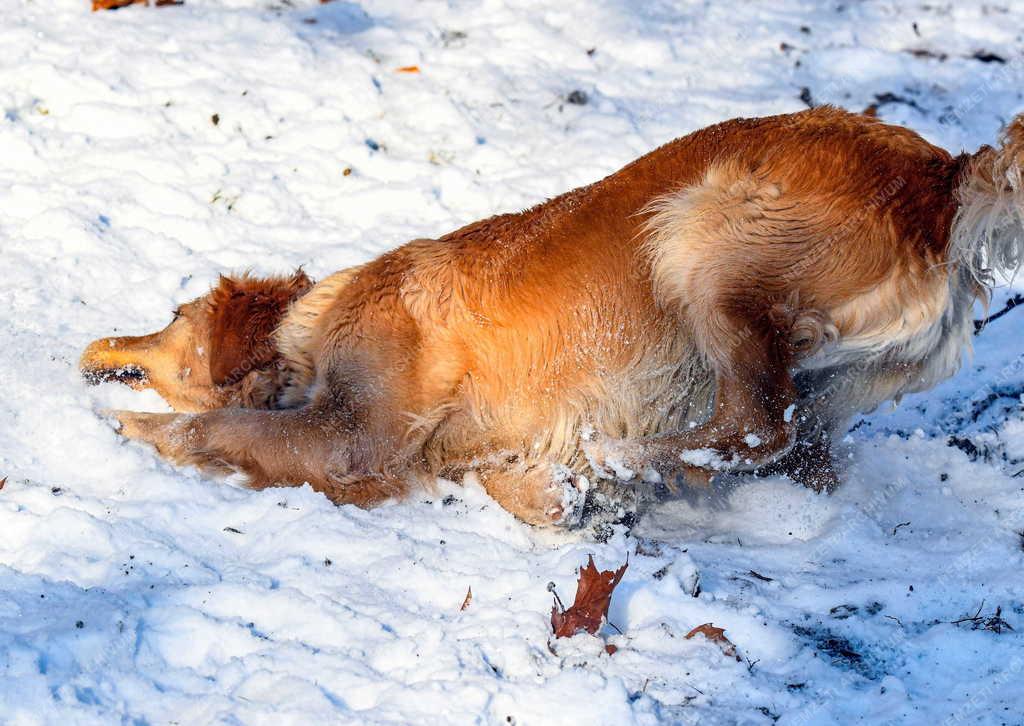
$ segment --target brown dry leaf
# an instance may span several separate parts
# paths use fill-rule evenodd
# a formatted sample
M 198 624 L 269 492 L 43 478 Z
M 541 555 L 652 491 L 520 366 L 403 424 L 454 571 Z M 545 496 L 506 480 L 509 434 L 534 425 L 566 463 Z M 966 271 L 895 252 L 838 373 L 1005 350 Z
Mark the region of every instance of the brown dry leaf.
M 92 7 L 93 12 L 100 10 L 113 10 L 137 4 L 141 4 L 149 6 L 149 0 L 92 0 Z M 157 7 L 178 6 L 184 5 L 184 0 L 154 0 L 153 4 Z
M 0 490 L 2 490 L 3 489 L 7 482 L 7 477 L 3 477 L 0 481 Z
M 557 603 L 553 606 L 551 620 L 554 633 L 557 638 L 571 637 L 580 631 L 596 634 L 608 612 L 612 593 L 621 580 L 628 566 L 628 562 L 616 571 L 598 571 L 592 556 L 588 556 L 588 565 L 580 570 L 577 591 L 573 605 L 561 613 Z
M 95 12 L 99 10 L 112 10 L 136 4 L 142 4 L 149 5 L 148 0 L 93 0 L 92 5 L 92 11 Z
M 412 65 L 408 66 L 404 66 L 396 68 L 396 72 L 407 73 L 420 73 L 420 68 L 416 65 Z
M 471 587 L 470 587 L 460 608 L 460 611 L 465 611 L 470 605 L 472 601 L 473 597 L 472 591 Z
M 737 652 L 735 645 L 725 637 L 725 630 L 721 628 L 716 627 L 711 623 L 705 623 L 691 630 L 684 638 L 691 639 L 698 634 L 704 635 L 706 639 L 717 644 L 725 655 L 730 657 L 734 657 L 737 661 L 741 660 Z

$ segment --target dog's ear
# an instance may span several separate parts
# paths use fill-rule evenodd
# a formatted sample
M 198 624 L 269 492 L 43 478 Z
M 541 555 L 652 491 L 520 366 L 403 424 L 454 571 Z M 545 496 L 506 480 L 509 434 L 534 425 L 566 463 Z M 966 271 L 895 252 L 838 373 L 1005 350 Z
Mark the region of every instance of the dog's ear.
M 265 369 L 277 358 L 277 350 L 273 335 L 291 303 L 312 287 L 312 282 L 300 268 L 292 277 L 259 279 L 246 276 L 235 278 L 222 276 L 210 297 L 209 322 L 209 357 L 212 382 L 217 385 L 231 385 L 241 380 L 251 371 Z

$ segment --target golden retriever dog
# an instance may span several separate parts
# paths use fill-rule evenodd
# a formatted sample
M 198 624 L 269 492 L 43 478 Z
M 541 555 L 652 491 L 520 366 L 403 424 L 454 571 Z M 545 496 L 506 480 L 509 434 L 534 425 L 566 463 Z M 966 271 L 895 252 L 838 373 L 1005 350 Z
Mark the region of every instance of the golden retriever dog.
M 280 279 L 224 278 L 209 295 L 181 307 L 169 327 L 151 336 L 102 339 L 89 346 L 80 364 L 87 377 L 156 389 L 179 414 L 116 412 L 124 436 L 151 444 L 166 460 L 216 473 L 242 473 L 251 487 L 309 484 L 336 502 L 371 506 L 434 480 L 473 472 L 490 495 L 518 517 L 533 524 L 576 524 L 588 488 L 618 479 L 640 488 L 661 481 L 702 484 L 725 472 L 776 472 L 826 491 L 837 484 L 829 443 L 854 414 L 931 386 L 954 373 L 971 338 L 974 300 L 987 297 L 993 271 L 1016 270 L 1024 247 L 1024 116 L 1011 123 L 1000 146 L 954 157 L 910 131 L 828 106 L 790 115 L 728 121 L 670 142 L 610 176 L 525 211 L 488 218 L 436 239 L 420 239 L 314 284 L 301 272 Z

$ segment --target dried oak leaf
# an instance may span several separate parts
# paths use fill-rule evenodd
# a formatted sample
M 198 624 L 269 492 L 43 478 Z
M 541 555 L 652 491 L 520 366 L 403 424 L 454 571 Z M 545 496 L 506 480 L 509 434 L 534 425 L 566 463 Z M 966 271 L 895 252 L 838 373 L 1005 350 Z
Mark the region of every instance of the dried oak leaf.
M 3 489 L 7 482 L 7 477 L 3 477 L 0 481 L 0 490 L 2 490 Z
M 735 658 L 739 662 L 741 659 L 737 652 L 735 645 L 725 637 L 725 630 L 721 628 L 716 627 L 711 623 L 705 623 L 691 630 L 685 637 L 688 640 L 699 634 L 704 635 L 706 639 L 717 644 L 726 656 Z
M 557 639 L 571 637 L 581 631 L 596 635 L 608 613 L 612 593 L 621 580 L 628 566 L 628 562 L 616 571 L 598 571 L 592 556 L 588 556 L 588 565 L 580 569 L 577 591 L 573 605 L 561 612 L 557 603 L 553 606 L 551 618 L 552 628 Z
M 470 587 L 460 608 L 460 611 L 465 611 L 470 605 L 472 601 L 473 597 L 472 591 L 471 587 Z
M 413 74 L 420 73 L 420 68 L 416 65 L 409 65 L 396 68 L 396 72 Z
M 112 10 L 136 4 L 142 4 L 149 5 L 148 0 L 93 0 L 92 5 L 92 11 L 95 12 L 99 10 Z
M 113 10 L 137 4 L 150 5 L 149 0 L 92 0 L 92 7 L 93 12 L 100 10 Z M 184 0 L 155 0 L 153 4 L 157 7 L 177 6 L 184 5 Z

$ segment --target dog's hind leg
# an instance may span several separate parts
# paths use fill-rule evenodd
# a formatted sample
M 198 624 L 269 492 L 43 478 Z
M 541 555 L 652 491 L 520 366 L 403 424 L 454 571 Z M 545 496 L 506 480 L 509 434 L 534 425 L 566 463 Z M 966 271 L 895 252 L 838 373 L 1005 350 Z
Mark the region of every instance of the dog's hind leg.
M 788 451 L 795 441 L 796 428 L 787 411 L 796 401 L 796 389 L 789 371 L 789 354 L 779 342 L 779 333 L 767 318 L 752 320 L 743 311 L 748 310 L 748 301 L 722 299 L 706 314 L 705 323 L 720 330 L 718 341 L 720 348 L 711 359 L 714 364 L 716 392 L 713 412 L 706 422 L 691 428 L 631 441 L 600 440 L 585 445 L 588 455 L 605 469 L 638 472 L 650 468 L 662 473 L 689 470 L 687 480 L 707 481 L 692 476 L 694 468 L 709 471 L 750 471 L 775 461 Z
M 660 305 L 675 310 L 715 377 L 715 399 L 711 417 L 701 425 L 636 441 L 598 441 L 587 445 L 588 454 L 603 468 L 638 471 L 651 467 L 661 473 L 698 468 L 708 471 L 753 471 L 782 457 L 795 442 L 796 427 L 790 412 L 798 396 L 791 372 L 796 360 L 813 355 L 838 334 L 826 315 L 798 298 L 802 269 L 793 269 L 815 228 L 815 222 L 798 217 L 813 207 L 783 196 L 780 188 L 747 171 L 723 166 L 711 169 L 702 183 L 660 200 L 650 210 L 646 248 L 650 262 L 654 293 Z

